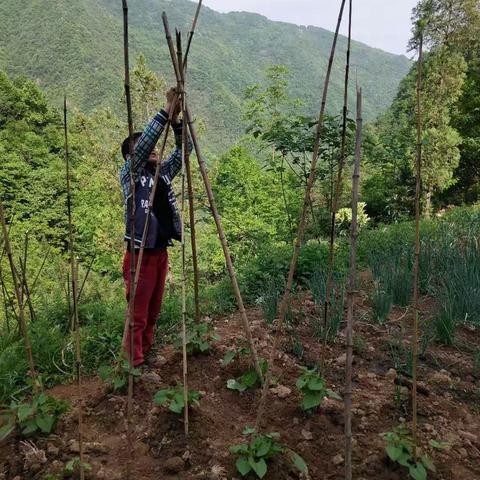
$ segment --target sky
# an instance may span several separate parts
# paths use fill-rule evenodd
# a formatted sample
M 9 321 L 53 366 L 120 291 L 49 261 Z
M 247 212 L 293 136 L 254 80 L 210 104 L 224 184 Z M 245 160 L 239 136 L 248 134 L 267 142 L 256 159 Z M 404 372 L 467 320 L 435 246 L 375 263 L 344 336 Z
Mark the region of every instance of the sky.
M 379 48 L 389 52 L 400 54 L 406 54 L 406 47 L 410 35 L 411 23 L 410 19 L 412 10 L 419 0 L 360 0 L 353 3 L 352 35 L 354 39 L 365 43 L 370 46 Z M 204 5 L 220 12 L 245 11 L 259 13 L 273 20 L 283 21 L 300 25 L 311 25 L 321 27 L 333 31 L 337 21 L 340 2 L 332 0 L 204 0 Z M 346 34 L 346 21 L 344 26 L 340 32 Z

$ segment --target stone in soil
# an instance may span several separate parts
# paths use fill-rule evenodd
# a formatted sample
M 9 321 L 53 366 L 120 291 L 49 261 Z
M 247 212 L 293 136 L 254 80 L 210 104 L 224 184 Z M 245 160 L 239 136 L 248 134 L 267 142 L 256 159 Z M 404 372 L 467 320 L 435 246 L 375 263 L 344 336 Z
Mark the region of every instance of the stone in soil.
M 167 473 L 176 474 L 180 472 L 184 469 L 184 462 L 182 458 L 177 456 L 178 457 L 172 457 L 167 460 L 164 465 L 164 468 Z

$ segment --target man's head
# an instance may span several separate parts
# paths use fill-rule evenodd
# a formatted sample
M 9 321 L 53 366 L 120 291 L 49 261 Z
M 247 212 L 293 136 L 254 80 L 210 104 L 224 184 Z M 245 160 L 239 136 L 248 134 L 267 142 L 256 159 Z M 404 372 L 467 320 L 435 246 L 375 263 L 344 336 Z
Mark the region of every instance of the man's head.
M 130 138 L 128 137 L 124 139 L 124 140 L 121 147 L 122 155 L 125 161 L 130 152 L 130 146 L 129 144 Z M 136 132 L 133 134 L 134 148 L 135 148 L 138 142 L 138 141 L 142 134 L 142 132 Z
M 121 148 L 123 158 L 124 158 L 125 161 L 130 152 L 129 143 L 129 137 L 127 137 L 123 142 Z M 158 162 L 159 158 L 158 154 L 154 149 L 150 154 L 149 158 L 149 162 L 156 163 Z M 142 132 L 135 132 L 133 135 L 134 144 L 134 148 L 135 148 L 142 134 Z

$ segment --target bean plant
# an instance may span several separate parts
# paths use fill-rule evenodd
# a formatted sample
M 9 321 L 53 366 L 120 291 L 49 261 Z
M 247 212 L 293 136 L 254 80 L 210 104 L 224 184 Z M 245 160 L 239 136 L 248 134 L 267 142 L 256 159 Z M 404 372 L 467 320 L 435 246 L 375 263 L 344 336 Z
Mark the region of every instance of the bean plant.
M 69 408 L 68 404 L 64 401 L 58 400 L 51 396 L 47 396 L 44 392 L 32 397 L 31 401 L 16 402 L 12 401 L 10 405 L 0 417 L 2 426 L 0 429 L 0 440 L 2 440 L 12 433 L 18 425 L 22 436 L 27 436 L 38 432 L 49 434 L 53 432 L 59 419 Z
M 303 458 L 295 452 L 279 443 L 280 434 L 276 432 L 267 434 L 258 434 L 254 428 L 246 427 L 243 432 L 245 439 L 244 443 L 237 444 L 230 447 L 230 452 L 237 457 L 236 462 L 237 471 L 243 476 L 253 473 L 258 478 L 263 479 L 267 473 L 269 460 L 279 455 L 287 456 L 296 468 L 301 472 L 307 474 L 308 468 Z
M 185 408 L 183 384 L 179 383 L 175 387 L 159 390 L 154 397 L 154 404 L 158 406 L 168 406 L 169 410 L 177 414 L 181 414 Z M 198 405 L 201 398 L 201 393 L 195 390 L 190 390 L 188 393 L 188 405 Z
M 296 383 L 297 388 L 303 395 L 301 406 L 304 411 L 310 412 L 320 405 L 322 403 L 323 399 L 327 397 L 341 400 L 341 397 L 337 393 L 330 389 L 326 388 L 326 382 L 319 374 L 316 367 L 312 369 L 305 367 L 300 367 L 302 372 Z

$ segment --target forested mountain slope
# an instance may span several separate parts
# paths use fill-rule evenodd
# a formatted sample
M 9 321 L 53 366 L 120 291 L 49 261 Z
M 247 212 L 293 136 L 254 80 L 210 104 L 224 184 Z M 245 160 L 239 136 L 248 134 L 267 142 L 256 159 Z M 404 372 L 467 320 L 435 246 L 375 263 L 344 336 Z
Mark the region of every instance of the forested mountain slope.
M 122 47 L 122 10 L 120 0 L 2 0 L 0 7 L 2 26 L 0 34 L 0 68 L 11 74 L 23 74 L 34 79 L 55 103 L 59 104 L 64 89 L 80 109 L 89 110 L 98 106 L 110 105 L 118 110 L 122 93 L 123 66 Z M 206 120 L 209 140 L 221 146 L 236 138 L 242 130 L 240 106 L 245 87 L 260 81 L 265 67 L 274 63 L 287 65 L 291 72 L 292 95 L 305 99 L 309 114 L 317 114 L 323 77 L 333 34 L 323 29 L 270 21 L 261 15 L 246 13 L 221 14 L 205 7 L 202 12 L 191 54 L 189 75 L 191 102 L 200 116 Z M 168 13 L 172 29 L 177 26 L 187 33 L 195 10 L 195 3 L 185 0 L 138 0 L 130 3 L 132 63 L 138 53 L 143 52 L 152 69 L 168 79 L 173 80 L 161 19 L 163 9 Z M 390 54 L 354 41 L 352 55 L 352 67 L 364 89 L 366 118 L 372 118 L 389 106 L 395 94 L 399 81 L 408 72 L 409 62 L 406 57 Z M 329 108 L 332 113 L 340 112 L 346 39 L 341 37 L 333 75 Z

